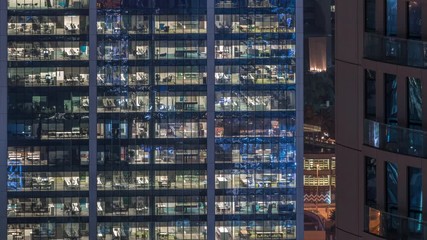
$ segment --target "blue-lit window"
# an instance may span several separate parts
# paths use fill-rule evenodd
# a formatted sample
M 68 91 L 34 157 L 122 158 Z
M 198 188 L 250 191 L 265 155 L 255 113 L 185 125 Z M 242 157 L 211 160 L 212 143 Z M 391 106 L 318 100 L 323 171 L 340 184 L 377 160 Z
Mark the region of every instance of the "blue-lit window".
M 386 0 L 386 34 L 390 36 L 396 35 L 397 29 L 397 0 Z
M 415 220 L 408 222 L 409 226 L 408 227 L 410 232 L 415 233 L 422 233 L 422 225 L 417 222 L 418 220 L 419 222 L 423 221 L 422 212 L 422 206 L 423 202 L 422 195 L 423 194 L 422 189 L 422 176 L 421 169 L 417 168 L 409 167 L 408 170 L 408 211 L 409 209 L 408 217 Z
M 422 233 L 423 229 L 422 226 L 419 222 L 423 221 L 423 203 L 422 178 L 421 169 L 417 168 L 409 167 L 408 170 L 408 213 L 408 217 L 414 219 L 409 221 L 408 224 L 409 231 L 412 233 Z

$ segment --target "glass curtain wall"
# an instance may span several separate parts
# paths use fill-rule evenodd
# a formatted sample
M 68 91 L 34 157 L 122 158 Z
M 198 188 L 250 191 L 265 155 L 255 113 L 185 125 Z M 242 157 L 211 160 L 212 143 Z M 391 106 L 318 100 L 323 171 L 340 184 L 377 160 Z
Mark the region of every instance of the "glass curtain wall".
M 256 0 L 229 0 L 225 1 L 217 0 L 215 8 L 215 135 L 215 209 L 217 222 L 215 230 L 217 239 L 295 239 L 296 202 L 295 185 L 296 181 L 295 148 L 294 136 L 295 126 L 295 1 L 289 0 Z
M 88 110 L 89 106 L 88 95 L 88 41 L 87 35 L 88 23 L 88 0 L 74 1 L 46 0 L 8 0 L 8 73 L 7 77 L 8 89 L 8 183 L 8 200 L 7 207 L 8 239 L 88 239 L 88 188 L 89 184 L 88 169 Z
M 296 239 L 296 233 L 295 70 L 295 0 L 215 0 L 214 31 L 207 33 L 207 1 L 191 0 L 97 0 L 96 28 L 97 41 L 92 52 L 96 52 L 96 99 L 90 103 L 97 108 L 96 137 L 96 183 L 97 195 L 96 208 L 97 239 L 207 239 L 207 169 L 208 105 L 215 110 L 215 121 L 209 123 L 214 132 L 209 134 L 215 145 L 215 150 L 209 158 L 216 162 L 211 176 L 215 181 L 215 197 L 209 201 L 215 209 L 215 239 Z M 8 19 L 8 206 L 8 235 L 13 239 L 89 239 L 89 71 L 88 0 L 9 0 Z M 215 73 L 207 77 L 207 39 L 215 38 L 213 69 Z M 207 81 L 215 82 L 214 95 L 207 99 Z
M 98 121 L 97 125 L 98 147 L 97 157 L 98 217 L 98 239 L 204 239 L 207 231 L 206 222 L 207 205 L 206 192 L 207 183 L 206 168 L 206 142 L 207 130 L 206 111 L 207 107 L 206 90 L 206 3 L 202 1 L 106 1 L 98 0 L 97 23 L 97 97 Z

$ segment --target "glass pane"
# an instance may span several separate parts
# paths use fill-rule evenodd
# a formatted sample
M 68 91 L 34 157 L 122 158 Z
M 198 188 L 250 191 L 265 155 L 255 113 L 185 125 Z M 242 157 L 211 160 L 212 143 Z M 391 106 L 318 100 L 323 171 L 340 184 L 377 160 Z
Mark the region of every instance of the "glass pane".
M 422 194 L 422 175 L 421 170 L 422 169 L 418 168 L 408 167 L 408 193 L 409 191 L 408 199 L 409 217 L 415 219 L 420 222 L 423 221 L 422 214 L 422 201 L 423 203 Z M 419 233 L 422 231 L 422 224 L 409 224 L 409 231 Z
M 413 77 L 408 77 L 408 115 L 409 125 L 411 128 L 415 128 L 419 129 L 421 128 L 422 120 L 422 87 L 421 80 Z
M 397 27 L 397 0 L 386 0 L 386 34 L 390 36 L 391 35 L 396 35 Z
M 407 12 L 408 20 L 408 33 L 409 37 L 418 38 L 422 37 L 421 36 L 421 32 L 422 16 L 421 11 L 422 5 L 422 1 L 420 0 L 412 0 L 408 2 L 408 14 Z
M 365 194 L 366 198 L 366 204 L 370 206 L 375 206 L 377 202 L 376 197 L 376 188 L 377 190 L 376 182 L 377 178 L 376 177 L 376 159 L 368 157 L 366 157 L 365 161 L 366 167 L 365 165 L 366 183 L 366 190 Z
M 391 124 L 397 124 L 397 113 L 398 109 L 397 102 L 397 80 L 396 75 L 388 74 L 384 74 L 385 80 L 385 101 L 386 119 L 386 123 Z
M 376 113 L 376 72 L 371 70 L 365 70 L 365 114 L 366 118 L 371 119 L 375 119 Z
M 365 0 L 365 31 L 369 31 L 371 32 L 375 31 L 375 18 L 376 6 L 375 4 L 376 0 Z
M 389 162 L 386 162 L 386 204 L 387 212 L 394 213 L 397 211 L 398 195 L 398 187 L 398 168 L 397 164 Z

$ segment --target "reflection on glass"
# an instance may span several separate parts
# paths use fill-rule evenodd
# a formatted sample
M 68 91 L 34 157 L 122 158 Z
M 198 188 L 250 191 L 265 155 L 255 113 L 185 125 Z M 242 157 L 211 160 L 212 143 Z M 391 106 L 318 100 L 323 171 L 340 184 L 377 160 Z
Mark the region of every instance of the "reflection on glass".
M 386 13 L 385 11 L 386 17 L 386 34 L 390 36 L 396 35 L 397 29 L 397 0 L 386 0 Z
M 411 218 L 421 222 L 423 216 L 422 212 L 423 208 L 422 206 L 423 202 L 422 195 L 423 194 L 422 187 L 422 176 L 421 169 L 417 168 L 409 167 L 408 170 L 408 198 L 409 212 L 408 216 Z M 419 234 L 423 232 L 423 228 L 422 224 L 415 224 L 410 222 L 408 227 L 410 232 Z
M 408 2 L 407 14 L 408 20 L 408 33 L 409 37 L 416 38 L 421 38 L 421 33 L 422 15 L 421 11 L 422 7 L 422 1 L 418 0 L 412 0 Z
M 386 118 L 386 122 L 389 124 L 397 124 L 397 113 L 398 109 L 397 102 L 397 80 L 396 75 L 388 74 L 384 74 L 385 82 L 385 104 Z
M 398 202 L 397 202 L 398 180 L 398 168 L 397 164 L 389 162 L 386 162 L 386 185 L 385 183 L 386 191 L 386 204 L 387 212 L 392 213 L 397 213 Z
M 422 120 L 422 89 L 421 80 L 416 78 L 410 77 L 408 77 L 408 114 L 409 126 L 412 128 L 420 129 L 421 128 Z
M 8 53 L 8 73 L 7 77 L 8 95 L 8 138 L 7 167 L 8 174 L 7 191 L 11 193 L 7 198 L 8 239 L 89 239 L 88 219 L 89 215 L 89 173 L 88 169 L 89 161 L 88 133 L 89 129 L 89 95 L 88 40 L 85 36 L 88 32 L 88 0 L 8 0 L 7 33 L 9 37 L 7 49 L 2 49 Z M 80 220 L 73 222 L 72 218 Z M 60 217 L 63 221 L 58 222 Z

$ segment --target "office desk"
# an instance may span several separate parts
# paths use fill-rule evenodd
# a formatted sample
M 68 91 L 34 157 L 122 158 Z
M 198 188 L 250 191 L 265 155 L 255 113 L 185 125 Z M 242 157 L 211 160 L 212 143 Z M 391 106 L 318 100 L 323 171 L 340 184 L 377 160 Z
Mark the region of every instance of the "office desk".
M 218 188 L 223 189 L 229 188 L 228 183 L 228 179 L 224 177 L 217 177 Z
M 175 239 L 178 240 L 189 240 L 200 239 L 204 239 L 203 236 L 204 235 L 198 234 L 190 234 L 180 233 L 176 233 L 175 235 Z
M 183 202 L 179 203 L 175 203 L 175 211 L 177 212 L 181 212 L 185 213 L 189 212 L 189 209 L 191 212 L 191 209 L 200 207 L 198 206 L 200 205 L 196 202 Z
M 175 105 L 175 109 L 177 110 L 192 111 L 197 110 L 197 108 L 198 102 L 194 101 L 188 102 L 176 102 Z
M 228 203 L 222 202 L 218 202 L 216 205 L 217 210 L 220 211 L 225 212 L 231 210 L 230 204 Z
M 164 214 L 165 212 L 166 206 L 167 208 L 166 204 L 162 203 L 157 203 L 156 206 L 156 210 L 157 214 Z
M 175 52 L 175 57 L 180 58 L 187 58 L 193 55 L 198 53 L 198 51 L 196 50 L 190 49 L 186 50 L 188 49 L 176 49 Z
M 54 180 L 52 177 L 46 178 L 37 177 L 32 179 L 32 185 L 33 189 L 47 190 L 51 190 L 51 189 L 54 184 Z
M 121 239 L 126 237 L 126 235 L 124 231 L 119 228 L 113 228 L 113 236 L 116 240 L 116 238 Z
M 65 79 L 65 83 L 71 85 L 76 85 L 80 82 L 79 77 L 73 77 Z
M 224 1 L 216 3 L 216 7 L 221 8 L 231 8 L 235 7 L 235 4 L 231 1 Z
M 70 50 L 66 51 L 67 55 L 71 58 L 77 58 L 75 57 L 79 56 L 80 52 L 78 49 L 68 49 Z
M 247 230 L 243 229 L 239 231 L 239 237 L 245 239 L 249 239 L 250 235 L 250 234 Z

